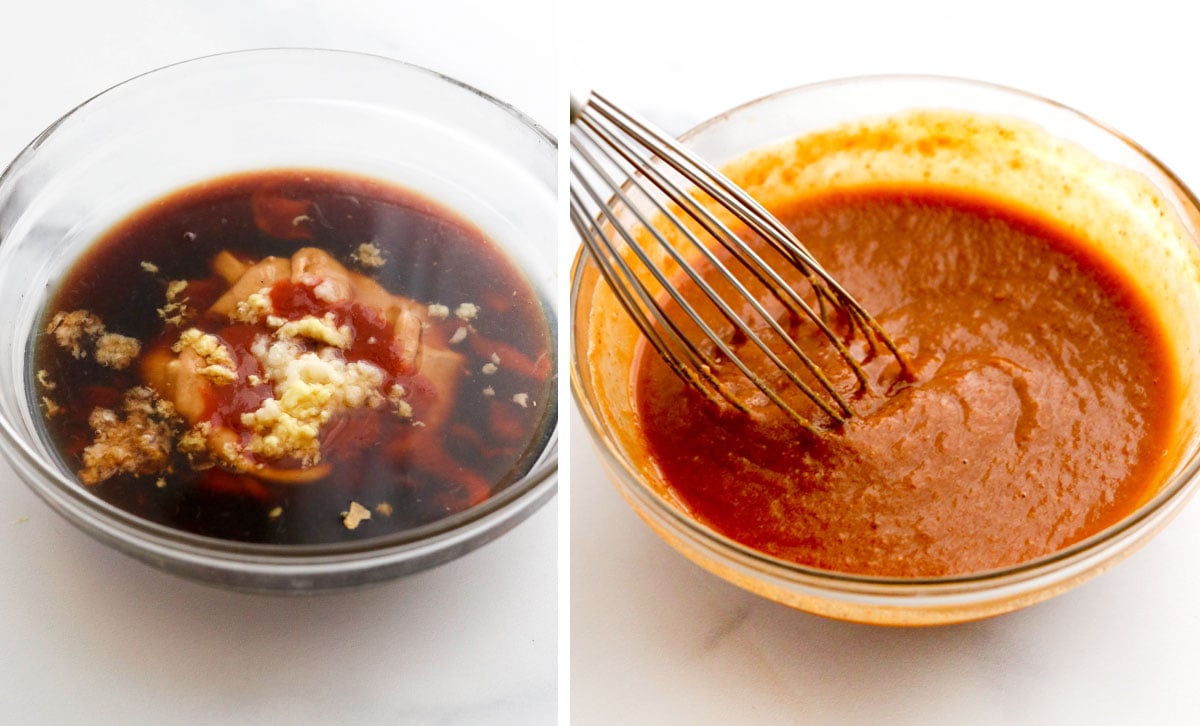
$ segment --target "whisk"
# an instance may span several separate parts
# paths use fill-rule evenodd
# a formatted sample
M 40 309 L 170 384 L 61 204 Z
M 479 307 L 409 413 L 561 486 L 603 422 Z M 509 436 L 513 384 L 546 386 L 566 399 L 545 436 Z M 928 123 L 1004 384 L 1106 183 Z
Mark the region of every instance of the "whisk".
M 869 385 L 862 366 L 829 322 L 835 310 L 848 322 L 847 342 L 860 332 L 868 343 L 868 356 L 876 355 L 878 342 L 899 362 L 902 375 L 909 373 L 904 358 L 874 318 L 829 275 L 791 231 L 733 182 L 656 127 L 593 92 L 582 102 L 571 98 L 570 217 L 602 275 L 653 349 L 678 376 L 713 400 L 724 400 L 742 412 L 750 411 L 746 400 L 717 377 L 722 365 L 733 365 L 763 395 L 806 429 L 817 432 L 813 424 L 784 399 L 783 389 L 788 381 L 834 422 L 843 423 L 854 415 L 844 395 L 838 391 L 830 377 L 767 310 L 766 297 L 752 294 L 744 281 L 747 272 L 786 310 L 810 320 L 853 373 L 860 391 Z M 655 257 L 672 263 L 742 339 L 762 351 L 752 364 L 735 353 L 732 346 L 684 295 Z M 811 303 L 715 212 L 724 210 L 800 272 L 813 294 Z M 784 344 L 777 352 L 747 320 L 749 310 Z M 698 267 L 707 266 L 733 293 L 721 296 Z M 800 363 L 807 376 L 784 361 L 784 355 Z M 619 207 L 628 212 L 624 220 L 618 214 Z M 650 254 L 656 245 L 662 254 Z M 722 260 L 718 248 L 728 252 Z

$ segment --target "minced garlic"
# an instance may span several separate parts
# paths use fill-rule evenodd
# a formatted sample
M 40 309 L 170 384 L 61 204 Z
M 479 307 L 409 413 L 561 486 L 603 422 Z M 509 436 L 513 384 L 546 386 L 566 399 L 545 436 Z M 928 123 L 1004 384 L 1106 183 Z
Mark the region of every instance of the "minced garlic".
M 40 385 L 48 391 L 54 390 L 56 388 L 56 384 L 50 379 L 48 370 L 43 369 L 39 369 L 36 374 L 36 379 L 39 385 Z
M 336 286 L 329 280 L 324 280 L 314 286 L 312 291 L 314 296 L 319 300 L 329 303 L 338 302 L 340 298 Z
M 187 280 L 175 280 L 169 282 L 165 294 L 165 298 L 168 303 L 175 302 L 180 294 L 187 288 L 188 284 Z
M 189 283 L 185 280 L 175 280 L 169 282 L 165 294 L 165 305 L 157 310 L 158 315 L 167 323 L 173 325 L 180 325 L 193 314 L 187 303 L 189 298 L 179 298 L 180 294 L 186 290 Z
M 264 288 L 259 291 L 251 294 L 244 300 L 238 302 L 230 316 L 232 322 L 256 323 L 265 318 L 273 315 L 274 311 L 268 288 Z
M 333 313 L 327 313 L 321 318 L 309 315 L 297 320 L 289 321 L 278 327 L 276 334 L 281 338 L 305 338 L 341 349 L 348 348 L 352 337 L 352 330 L 347 326 L 337 327 Z
M 382 267 L 386 261 L 381 249 L 372 243 L 361 243 L 351 257 L 363 267 L 376 268 Z
M 203 361 L 204 365 L 197 372 L 219 386 L 238 380 L 236 365 L 230 353 L 218 337 L 195 328 L 189 328 L 183 332 L 177 342 L 172 346 L 172 350 L 178 353 L 188 349 Z
M 102 365 L 118 370 L 126 369 L 140 353 L 141 347 L 139 341 L 134 338 L 113 333 L 106 333 L 97 339 L 95 354 L 96 361 Z
M 464 302 L 457 307 L 455 311 L 455 316 L 462 320 L 467 321 L 471 320 L 477 317 L 479 309 L 474 303 Z
M 383 370 L 366 361 L 346 362 L 334 349 L 327 347 L 316 353 L 308 351 L 293 341 L 284 339 L 270 342 L 264 337 L 255 341 L 250 350 L 263 368 L 264 379 L 274 385 L 274 397 L 266 400 L 254 411 L 243 414 L 239 422 L 253 434 L 247 446 L 249 451 L 261 457 L 271 459 L 290 457 L 299 459 L 307 466 L 321 461 L 319 436 L 321 428 L 337 411 L 364 407 L 378 407 L 386 399 L 380 391 L 384 381 Z
M 85 310 L 77 310 L 70 312 L 59 312 L 53 317 L 46 330 L 47 334 L 52 334 L 57 344 L 70 352 L 72 356 L 78 359 L 86 357 L 88 344 L 95 343 L 94 355 L 99 364 L 119 370 L 128 367 L 140 352 L 140 343 L 134 338 L 113 333 L 107 333 L 103 322 L 97 315 Z
M 56 313 L 47 327 L 46 333 L 53 334 L 56 343 L 61 347 L 69 351 L 73 357 L 78 359 L 86 356 L 84 343 L 101 335 L 105 332 L 105 326 L 99 317 L 86 310 L 76 310 L 76 311 Z
M 371 511 L 356 501 L 352 501 L 348 511 L 342 513 L 343 523 L 346 529 L 353 530 L 357 528 L 362 522 L 371 519 Z
M 316 404 L 316 416 L 312 409 L 301 403 L 300 416 L 296 416 L 284 410 L 276 399 L 267 399 L 257 410 L 241 415 L 241 425 L 255 433 L 248 447 L 255 454 L 270 459 L 274 459 L 289 456 L 301 459 L 306 467 L 320 462 L 320 447 L 318 437 L 321 424 L 328 418 L 319 407 L 320 403 Z M 304 393 L 313 396 L 310 390 Z
M 171 443 L 176 424 L 173 406 L 160 398 L 148 387 L 137 387 L 126 392 L 122 400 L 122 413 L 99 407 L 90 414 L 89 423 L 94 435 L 94 442 L 83 450 L 83 466 L 78 476 L 85 485 L 94 485 L 119 474 L 143 475 L 163 471 L 170 463 Z
M 189 458 L 193 455 L 204 453 L 207 449 L 207 442 L 208 438 L 211 433 L 211 425 L 206 421 L 201 421 L 192 427 L 181 436 L 177 444 L 178 449 L 182 452 L 189 455 Z

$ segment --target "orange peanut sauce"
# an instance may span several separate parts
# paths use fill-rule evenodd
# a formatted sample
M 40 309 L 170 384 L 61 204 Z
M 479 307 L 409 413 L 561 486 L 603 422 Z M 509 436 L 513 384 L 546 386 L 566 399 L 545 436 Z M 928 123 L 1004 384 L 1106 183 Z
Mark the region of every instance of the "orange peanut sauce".
M 777 558 L 826 570 L 889 577 L 930 577 L 958 575 L 1010 566 L 1052 553 L 1113 525 L 1150 496 L 1166 464 L 1177 382 L 1161 327 L 1149 303 L 1112 263 L 1055 223 L 982 196 L 927 187 L 898 185 L 809 195 L 774 211 L 845 288 L 871 312 L 903 351 L 914 372 L 909 380 L 890 356 L 870 354 L 860 340 L 851 349 L 866 359 L 867 389 L 861 392 L 813 327 L 772 308 L 788 331 L 831 372 L 856 415 L 840 426 L 810 406 L 803 411 L 822 433 L 814 436 L 763 400 L 747 415 L 713 403 L 678 379 L 646 344 L 636 355 L 632 378 L 636 412 L 653 460 L 675 498 L 700 522 L 737 541 Z M 722 321 L 713 322 L 735 349 L 755 362 L 756 349 Z M 739 378 L 725 365 L 717 372 L 736 388 Z M 792 388 L 784 394 L 801 408 L 807 403 Z

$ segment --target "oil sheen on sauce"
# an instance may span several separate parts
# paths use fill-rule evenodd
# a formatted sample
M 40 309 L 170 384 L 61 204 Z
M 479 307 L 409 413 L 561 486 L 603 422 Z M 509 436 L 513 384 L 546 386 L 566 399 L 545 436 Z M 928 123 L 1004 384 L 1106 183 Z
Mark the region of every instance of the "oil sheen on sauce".
M 742 544 L 779 558 L 825 570 L 888 577 L 932 577 L 967 574 L 1013 565 L 1055 552 L 1111 525 L 1145 500 L 1163 465 L 1175 380 L 1161 330 L 1152 310 L 1116 268 L 1053 223 L 975 195 L 914 187 L 887 187 L 806 197 L 775 213 L 896 340 L 914 368 L 914 381 L 901 380 L 896 363 L 883 355 L 867 361 L 870 389 L 851 398 L 855 418 L 814 438 L 776 409 L 764 404 L 748 416 L 718 408 L 680 382 L 648 348 L 638 355 L 633 378 L 636 409 L 653 458 L 673 494 L 700 521 Z M 821 357 L 831 347 L 807 338 L 802 342 Z M 749 356 L 745 341 L 730 340 Z
M 36 393 L 47 415 L 46 428 L 63 461 L 99 497 L 140 517 L 191 533 L 232 540 L 272 544 L 318 544 L 385 536 L 425 525 L 479 503 L 521 476 L 543 446 L 554 420 L 552 335 L 544 308 L 529 283 L 499 248 L 472 224 L 414 192 L 350 174 L 300 169 L 246 173 L 204 182 L 158 200 L 117 225 L 71 268 L 48 305 L 35 351 Z M 165 459 L 113 472 L 86 465 L 98 442 L 97 417 L 121 418 L 128 391 L 137 389 L 169 402 L 151 434 L 171 433 Z M 134 361 L 116 367 L 101 363 L 101 340 L 85 329 L 75 350 L 58 338 L 54 316 L 75 310 L 94 317 L 107 331 L 138 343 Z

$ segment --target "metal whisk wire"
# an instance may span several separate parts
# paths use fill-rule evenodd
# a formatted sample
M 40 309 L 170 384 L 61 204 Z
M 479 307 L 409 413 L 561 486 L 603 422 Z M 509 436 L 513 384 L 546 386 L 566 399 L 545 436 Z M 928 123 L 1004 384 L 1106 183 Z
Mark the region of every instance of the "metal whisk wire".
M 811 423 L 788 404 L 764 374 L 743 361 L 672 282 L 635 231 L 642 231 L 744 338 L 760 349 L 769 363 L 831 419 L 843 423 L 853 414 L 848 404 L 823 371 L 700 236 L 700 232 L 714 240 L 792 314 L 813 322 L 854 374 L 861 389 L 868 384 L 863 369 L 828 322 L 829 305 L 844 312 L 851 334 L 861 330 L 873 355 L 881 341 L 905 370 L 904 358 L 872 317 L 826 272 L 790 230 L 735 184 L 660 130 L 594 92 L 582 104 L 572 97 L 570 214 L 573 223 L 609 287 L 651 345 L 676 374 L 711 397 L 718 396 L 743 412 L 748 406 L 714 375 L 720 363 L 689 336 L 660 300 L 664 293 L 692 326 L 759 391 L 801 425 L 815 432 Z M 707 196 L 804 274 L 815 295 L 816 309 L 785 281 L 784 277 L 701 200 Z M 787 364 L 736 311 L 749 307 L 813 378 L 811 385 Z M 733 302 L 720 296 L 690 260 L 701 260 L 736 293 Z M 623 223 L 613 207 L 623 208 L 634 220 Z M 682 250 L 668 238 L 679 237 L 688 243 Z M 646 204 L 635 204 L 634 196 L 644 197 Z

